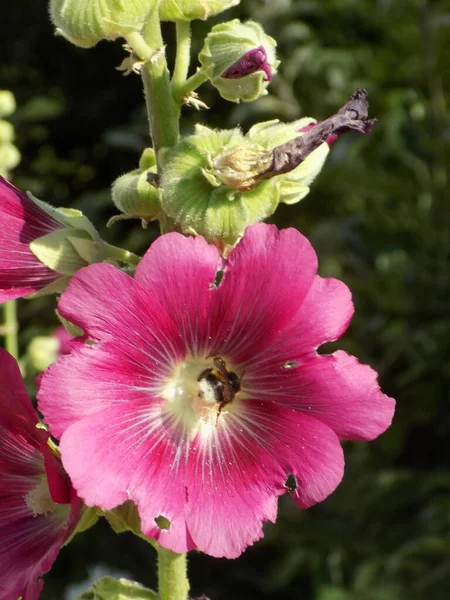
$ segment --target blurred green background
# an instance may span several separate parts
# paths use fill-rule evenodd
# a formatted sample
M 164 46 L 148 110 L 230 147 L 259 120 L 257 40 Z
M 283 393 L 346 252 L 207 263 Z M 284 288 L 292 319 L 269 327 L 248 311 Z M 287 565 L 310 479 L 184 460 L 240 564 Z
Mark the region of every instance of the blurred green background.
M 212 108 L 200 114 L 185 108 L 183 126 L 188 133 L 196 121 L 228 127 L 240 123 L 245 130 L 257 121 L 275 118 L 290 120 L 306 115 L 324 119 L 342 105 L 357 86 L 369 90 L 372 115 L 380 119 L 371 136 L 346 135 L 339 139 L 310 194 L 299 205 L 280 207 L 273 220 L 280 226 L 294 226 L 310 238 L 319 254 L 321 275 L 341 277 L 352 290 L 357 311 L 349 331 L 338 345 L 378 369 L 383 390 L 399 401 L 393 427 L 372 444 L 346 444 L 347 469 L 343 483 L 328 500 L 308 511 L 298 511 L 289 498 L 281 498 L 278 524 L 267 526 L 265 538 L 234 561 L 217 560 L 191 552 L 192 597 L 204 594 L 214 600 L 446 600 L 450 593 L 450 322 L 448 157 L 450 148 L 450 120 L 446 111 L 450 93 L 450 2 L 435 0 L 242 0 L 241 5 L 221 16 L 258 19 L 279 44 L 280 72 L 270 87 L 271 95 L 252 104 L 234 105 L 221 100 L 212 88 L 205 86 L 200 95 Z M 100 228 L 106 240 L 141 253 L 157 235 L 156 228 L 140 229 L 137 222 L 122 222 L 107 231 L 104 224 L 115 212 L 110 200 L 109 185 L 119 174 L 136 167 L 141 150 L 149 143 L 139 76 L 122 77 L 115 69 L 124 56 L 120 43 L 102 43 L 92 50 L 80 50 L 53 35 L 45 0 L 17 0 L 2 7 L 0 46 L 0 88 L 14 91 L 19 108 L 12 118 L 23 158 L 14 175 L 14 183 L 55 204 L 80 207 Z M 155 586 L 155 558 L 152 548 L 128 535 L 115 536 L 103 522 L 64 549 L 46 580 L 43 600 L 68 599 L 67 585 L 84 581 L 94 565 L 96 573 L 116 569 L 150 586 Z M 32 337 L 56 327 L 52 299 L 19 302 L 22 350 Z M 198 51 L 211 22 L 194 22 L 194 49 Z M 169 25 L 164 32 L 170 48 L 173 32 Z

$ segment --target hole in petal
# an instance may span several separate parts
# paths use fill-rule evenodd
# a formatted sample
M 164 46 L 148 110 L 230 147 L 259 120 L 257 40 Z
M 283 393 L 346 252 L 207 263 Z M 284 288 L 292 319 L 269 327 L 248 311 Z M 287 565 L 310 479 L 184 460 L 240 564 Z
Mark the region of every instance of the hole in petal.
M 291 369 L 295 368 L 299 366 L 299 363 L 295 361 L 286 361 L 282 366 L 283 369 Z
M 296 490 L 297 486 L 297 479 L 294 474 L 289 474 L 284 484 L 287 490 L 292 493 Z
M 210 285 L 210 289 L 214 289 L 218 288 L 223 278 L 224 272 L 222 269 L 216 272 L 216 275 L 214 280 Z
M 159 516 L 155 518 L 155 522 L 159 529 L 164 530 L 169 530 L 171 525 L 171 521 L 162 515 L 159 515 Z

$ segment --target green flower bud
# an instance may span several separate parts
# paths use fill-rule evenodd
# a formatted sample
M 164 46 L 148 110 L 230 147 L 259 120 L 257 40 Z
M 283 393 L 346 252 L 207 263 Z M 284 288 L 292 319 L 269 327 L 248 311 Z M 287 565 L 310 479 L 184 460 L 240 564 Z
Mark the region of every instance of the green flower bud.
M 261 25 L 252 21 L 242 23 L 237 18 L 232 21 L 214 26 L 205 39 L 203 48 L 199 55 L 200 62 L 203 66 L 203 70 L 223 98 L 234 102 L 245 101 L 252 101 L 266 94 L 266 89 L 280 62 L 276 59 L 275 52 L 276 43 L 274 39 L 265 34 Z
M 8 172 L 16 167 L 19 163 L 21 159 L 21 155 L 17 147 L 10 143 L 0 143 L 0 175 L 6 176 Z
M 14 134 L 14 129 L 11 123 L 8 122 L 0 119 L 0 143 L 11 143 L 14 139 L 15 135 Z
M 240 0 L 161 0 L 159 11 L 160 19 L 168 21 L 201 19 L 204 20 L 240 3 Z
M 130 581 L 124 578 L 116 579 L 106 576 L 93 584 L 91 590 L 83 593 L 79 596 L 77 600 L 158 600 L 158 595 L 153 591 L 136 582 Z
M 10 91 L 6 90 L 0 90 L 0 117 L 8 116 L 15 112 L 16 108 L 16 104 L 14 96 Z
M 161 181 L 162 193 L 161 203 L 164 211 L 184 233 L 201 235 L 221 247 L 234 245 L 244 233 L 246 227 L 271 215 L 280 202 L 291 204 L 297 202 L 308 193 L 310 184 L 320 170 L 329 150 L 328 144 L 324 143 L 310 154 L 300 165 L 287 173 L 270 176 L 274 148 L 303 134 L 298 130 L 314 119 L 303 119 L 292 123 L 283 124 L 276 120 L 254 125 L 245 137 L 239 129 L 219 131 L 197 126 L 195 134 L 182 139 L 180 144 L 163 152 L 163 169 Z
M 130 33 L 141 29 L 150 10 L 158 0 L 50 0 L 50 12 L 51 18 L 58 32 L 75 45 L 86 48 L 92 47 L 101 40 L 113 40 L 119 37 L 124 37 Z
M 29 344 L 27 350 L 28 357 L 33 367 L 38 371 L 43 371 L 46 369 L 58 359 L 60 343 L 58 339 L 54 336 L 36 336 Z
M 140 160 L 140 168 L 125 174 L 116 179 L 112 186 L 112 199 L 116 207 L 126 216 L 132 218 L 140 218 L 146 222 L 153 220 L 161 211 L 160 194 L 160 190 L 156 188 L 154 184 L 149 181 L 149 176 L 156 175 L 156 163 L 153 150 L 149 148 L 145 150 Z

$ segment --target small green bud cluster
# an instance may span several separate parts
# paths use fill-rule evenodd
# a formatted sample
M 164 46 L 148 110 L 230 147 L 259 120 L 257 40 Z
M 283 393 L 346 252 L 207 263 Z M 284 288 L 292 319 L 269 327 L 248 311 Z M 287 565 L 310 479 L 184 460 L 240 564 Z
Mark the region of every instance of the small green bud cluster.
M 13 125 L 2 117 L 7 117 L 14 113 L 16 109 L 16 105 L 14 96 L 9 90 L 0 90 L 0 175 L 7 177 L 10 170 L 14 169 L 19 164 L 21 157 L 20 152 L 14 144 L 15 135 Z

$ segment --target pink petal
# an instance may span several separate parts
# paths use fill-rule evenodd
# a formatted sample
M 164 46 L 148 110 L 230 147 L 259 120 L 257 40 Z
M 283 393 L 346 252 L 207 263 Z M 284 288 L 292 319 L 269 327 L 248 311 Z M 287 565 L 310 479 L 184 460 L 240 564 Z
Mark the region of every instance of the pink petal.
M 80 270 L 72 279 L 68 289 L 62 296 L 58 308 L 62 316 L 83 328 L 90 338 L 99 340 L 99 344 L 76 347 L 71 354 L 62 357 L 44 373 L 39 384 L 39 407 L 51 429 L 52 434 L 59 438 L 68 426 L 83 417 L 132 399 L 143 399 L 160 391 L 161 387 L 172 372 L 174 367 L 185 355 L 184 343 L 176 326 L 170 317 L 166 315 L 152 297 L 152 294 L 116 268 L 106 264 L 95 264 Z
M 121 405 L 133 400 L 151 401 L 152 395 L 160 388 L 161 380 L 172 371 L 171 361 L 179 359 L 181 350 L 177 349 L 172 358 L 160 342 L 148 334 L 146 338 L 139 337 L 139 331 L 130 331 L 126 343 L 119 338 L 116 343 L 111 341 L 92 346 L 86 345 L 61 358 L 44 373 L 40 380 L 38 395 L 39 408 L 53 435 L 59 439 L 65 430 L 79 419 Z
M 39 577 L 50 569 L 62 545 L 68 527 L 73 521 L 69 520 L 70 505 L 54 514 L 34 516 L 26 501 L 26 497 L 40 482 L 45 475 L 44 460 L 38 449 L 30 445 L 22 434 L 12 432 L 0 427 L 0 598 L 14 599 L 20 596 L 27 598 L 37 598 L 42 585 L 38 582 Z
M 31 241 L 61 227 L 61 225 L 36 205 L 24 194 L 0 176 L 0 211 L 2 222 L 2 226 L 0 230 L 0 302 L 28 295 L 41 289 L 48 284 L 60 277 L 60 275 L 49 269 L 38 260 L 30 250 L 29 245 Z
M 270 344 L 280 331 L 286 328 L 299 309 L 310 289 L 317 270 L 317 258 L 312 247 L 306 238 L 294 229 L 279 230 L 273 225 L 257 224 L 248 228 L 242 240 L 231 253 L 227 261 L 223 280 L 216 292 L 211 316 L 212 352 L 226 356 L 234 363 L 242 363 L 251 359 L 255 352 L 262 350 Z
M 139 508 L 143 531 L 178 553 L 194 548 L 187 531 L 183 511 L 187 493 L 183 485 L 184 471 L 183 449 L 180 438 L 169 418 L 163 414 L 159 401 L 155 399 L 152 406 L 149 402 L 131 402 L 127 405 L 113 407 L 103 412 L 92 415 L 68 428 L 61 440 L 61 449 L 64 467 L 70 475 L 76 489 L 87 505 L 96 505 L 108 511 L 129 499 L 134 500 Z M 171 520 L 170 530 L 158 529 L 154 519 L 161 515 Z
M 3 216 L 13 217 L 19 220 L 27 222 L 27 227 L 35 228 L 39 232 L 39 235 L 44 235 L 51 232 L 56 228 L 60 228 L 61 224 L 56 221 L 49 215 L 35 204 L 28 196 L 5 179 L 0 176 L 0 211 Z
M 135 280 L 148 290 L 175 322 L 183 337 L 189 350 L 193 354 L 201 353 L 204 348 L 199 348 L 199 344 L 205 344 L 209 333 L 209 312 L 212 298 L 211 287 L 216 277 L 217 271 L 222 268 L 222 261 L 215 246 L 209 245 L 202 237 L 188 238 L 177 233 L 169 233 L 156 240 L 142 259 L 135 272 Z
M 288 474 L 292 473 L 298 478 L 298 487 L 294 495 L 299 506 L 304 507 L 324 499 L 336 487 L 342 476 L 343 462 L 342 451 L 336 436 L 328 427 L 305 415 L 273 404 L 245 401 L 245 408 L 229 428 L 218 429 L 212 443 L 202 442 L 200 437 L 189 443 L 177 429 L 173 417 L 168 416 L 156 401 L 151 407 L 148 402 L 133 402 L 124 407 L 114 407 L 103 413 L 97 413 L 71 426 L 60 439 L 63 463 L 80 495 L 88 505 L 97 505 L 108 510 L 132 498 L 139 508 L 144 533 L 157 538 L 160 544 L 177 552 L 187 551 L 195 546 L 213 556 L 235 557 L 262 535 L 262 521 L 276 518 L 276 497 L 286 491 L 284 483 Z M 170 521 L 170 529 L 158 529 L 154 520 L 161 515 Z
M 251 386 L 253 391 L 262 400 L 275 399 L 282 404 L 303 412 L 328 425 L 343 440 L 372 440 L 385 431 L 391 423 L 394 413 L 395 401 L 382 393 L 377 382 L 377 373 L 369 366 L 360 364 L 355 357 L 349 355 L 341 350 L 331 355 L 317 356 L 293 368 L 282 369 L 264 377 L 253 374 L 253 380 L 246 380 L 246 385 Z
M 354 311 L 350 291 L 344 283 L 338 280 L 330 278 L 324 279 L 316 275 L 309 292 L 294 318 L 272 343 L 261 352 L 255 351 L 254 355 L 246 368 L 246 379 L 251 387 L 253 379 L 256 383 L 266 378 L 271 379 L 288 362 L 302 362 L 308 358 L 316 356 L 316 350 L 321 344 L 336 340 L 346 331 Z
M 219 431 L 212 444 L 201 444 L 201 440 L 197 440 L 192 444 L 187 469 L 186 480 L 188 495 L 186 517 L 189 530 L 198 548 L 212 556 L 232 558 L 237 557 L 244 549 L 262 536 L 262 522 L 268 520 L 275 521 L 277 509 L 276 497 L 287 491 L 284 484 L 289 474 L 293 474 L 297 480 L 297 490 L 292 494 L 299 507 L 306 508 L 326 498 L 336 487 L 342 479 L 344 463 L 342 449 L 336 436 L 328 427 L 309 417 L 274 404 L 245 400 L 234 421 L 226 431 Z
M 48 435 L 45 431 L 36 429 L 38 418 L 25 388 L 19 368 L 16 361 L 9 353 L 0 348 L 0 371 L 1 375 L 0 396 L 0 425 L 18 432 L 22 435 L 26 436 L 27 440 L 35 447 L 39 447 L 43 441 L 47 439 Z

